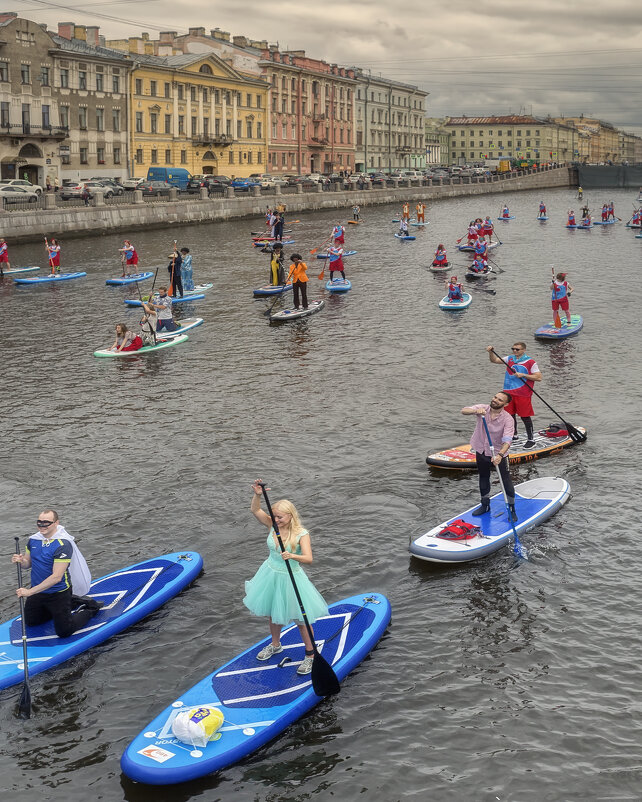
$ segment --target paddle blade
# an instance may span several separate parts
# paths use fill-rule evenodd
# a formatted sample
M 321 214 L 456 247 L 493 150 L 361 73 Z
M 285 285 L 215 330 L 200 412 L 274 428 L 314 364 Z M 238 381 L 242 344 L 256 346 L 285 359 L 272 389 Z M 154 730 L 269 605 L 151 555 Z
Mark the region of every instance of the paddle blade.
M 559 312 L 559 310 L 554 310 L 554 314 L 553 316 L 555 328 L 561 329 L 562 325 L 561 324 L 561 320 Z
M 564 422 L 568 432 L 570 438 L 576 443 L 581 443 L 586 441 L 587 437 L 586 433 L 580 431 L 576 428 L 568 423 L 569 422 Z
M 313 255 L 317 253 L 319 249 L 320 248 L 314 248 L 309 251 L 310 254 Z
M 523 559 L 528 560 L 528 554 L 526 549 L 520 541 L 515 529 L 513 529 L 514 533 L 514 545 L 513 550 L 515 555 Z
M 323 280 L 324 276 L 325 268 L 325 266 L 322 271 L 318 274 L 318 278 L 319 280 Z
M 340 692 L 340 683 L 334 671 L 327 661 L 323 658 L 319 652 L 315 651 L 311 674 L 311 679 L 313 690 L 317 696 L 324 696 L 335 695 Z
M 21 719 L 29 719 L 31 715 L 31 695 L 29 685 L 25 681 L 22 691 L 18 706 L 18 714 Z

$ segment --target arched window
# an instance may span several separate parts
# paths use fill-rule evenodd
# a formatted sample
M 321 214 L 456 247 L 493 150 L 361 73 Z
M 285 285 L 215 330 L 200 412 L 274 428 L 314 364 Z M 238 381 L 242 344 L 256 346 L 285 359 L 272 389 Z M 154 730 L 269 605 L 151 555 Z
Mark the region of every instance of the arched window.
M 213 72 L 211 67 L 207 64 L 203 64 L 199 69 L 200 73 L 209 75 L 213 75 Z

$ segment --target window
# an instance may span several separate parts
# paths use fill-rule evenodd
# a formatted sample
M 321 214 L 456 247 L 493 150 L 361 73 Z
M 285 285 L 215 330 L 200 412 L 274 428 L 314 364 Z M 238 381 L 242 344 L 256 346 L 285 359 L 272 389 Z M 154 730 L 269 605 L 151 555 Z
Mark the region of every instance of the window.
M 172 122 L 172 115 L 170 114 L 165 114 L 164 119 L 164 133 L 167 134 L 171 134 Z
M 516 135 L 516 136 L 521 137 L 522 134 L 521 130 L 517 130 Z
M 8 127 L 10 124 L 10 106 L 9 102 L 0 102 L 0 126 L 4 127 Z
M 21 67 L 21 84 L 31 84 L 30 71 L 30 66 L 22 64 Z
M 287 112 L 287 98 L 283 98 L 282 101 L 282 113 L 286 114 Z
M 261 139 L 262 137 L 262 124 L 259 120 L 257 123 L 257 128 L 256 135 L 257 139 Z
M 114 164 L 120 164 L 121 160 L 121 151 L 120 147 L 114 147 L 113 150 L 113 158 Z
M 166 82 L 164 84 L 164 94 L 165 98 L 169 98 L 170 96 L 170 83 Z
M 215 119 L 215 135 L 218 136 L 220 135 L 220 119 L 216 118 L 218 119 Z
M 282 90 L 287 90 L 287 81 L 286 77 L 282 77 L 282 79 L 281 86 Z
M 158 133 L 158 117 L 157 113 L 150 113 L 150 133 L 154 134 Z
M 307 110 L 307 105 L 305 100 L 302 100 L 302 114 L 305 115 Z
M 141 95 L 142 93 L 142 79 L 135 79 L 135 94 L 137 95 Z
M 135 130 L 138 134 L 143 132 L 143 112 L 135 112 Z
M 60 125 L 65 128 L 69 129 L 69 106 L 59 106 L 59 115 Z
M 142 148 L 138 148 L 136 151 L 136 157 L 135 155 L 136 163 L 138 164 L 142 164 L 143 162 L 143 152 Z
M 180 160 L 181 164 L 187 164 L 187 150 L 183 149 L 181 152 Z
M 282 130 L 281 137 L 284 139 L 288 138 L 287 137 L 287 126 L 286 124 L 282 124 Z
M 88 148 L 86 147 L 80 147 L 79 149 L 80 159 L 80 163 L 83 164 L 87 164 L 88 162 Z
M 184 115 L 179 115 L 178 118 L 178 134 L 185 134 L 185 124 L 184 126 L 185 120 Z
M 232 122 L 229 118 L 226 121 L 226 132 L 225 132 L 228 137 L 231 137 L 232 133 Z
M 278 109 L 278 97 L 273 95 L 272 100 L 272 111 L 277 113 Z
M 50 67 L 41 67 L 40 81 L 43 86 L 50 86 Z
M 204 118 L 203 121 L 203 135 L 206 139 L 209 135 L 209 118 Z
M 96 91 L 101 92 L 105 91 L 104 90 L 104 77 L 102 73 L 97 73 L 96 76 Z
M 237 139 L 240 139 L 242 136 L 242 121 L 237 119 L 236 134 Z
M 287 166 L 287 155 L 286 153 L 282 153 L 282 166 L 285 167 Z
M 190 89 L 190 98 L 192 102 L 195 102 L 197 98 L 196 97 L 196 87 L 192 86 Z
M 112 89 L 113 93 L 120 93 L 120 81 L 119 76 L 115 75 L 113 76 L 112 77 Z
M 196 136 L 197 132 L 197 117 L 192 115 L 191 120 L 191 132 L 192 136 Z
M 0 82 L 9 82 L 9 66 L 7 62 L 0 62 Z
M 228 153 L 228 163 L 230 164 L 234 164 L 234 152 L 230 149 Z
M 112 109 L 112 130 L 115 132 L 120 132 L 121 128 L 121 118 L 119 109 Z
M 87 88 L 87 72 L 83 70 L 79 71 L 79 89 L 82 90 L 86 90 Z
M 101 146 L 97 147 L 97 160 L 99 164 L 104 164 L 105 162 L 105 148 Z
M 51 127 L 50 118 L 50 105 L 42 105 L 41 109 L 42 111 L 42 128 L 47 129 Z
M 261 95 L 256 94 L 256 105 L 258 109 L 262 108 L 262 99 Z
M 105 126 L 104 123 L 104 109 L 100 108 L 96 108 L 96 131 L 104 131 Z
M 182 84 L 178 84 L 177 86 L 177 90 L 178 100 L 183 100 L 184 98 L 184 88 Z
M 206 103 L 208 102 L 208 90 L 207 88 L 203 88 L 202 93 L 203 102 Z
M 273 123 L 272 128 L 272 138 L 275 139 L 277 138 L 277 124 L 275 123 Z
M 79 128 L 86 130 L 87 128 L 87 107 L 79 106 L 78 112 Z
M 158 151 L 155 147 L 151 151 L 151 163 L 153 164 L 157 164 L 158 162 Z
M 259 151 L 258 155 L 257 153 L 257 162 L 260 164 L 264 163 L 263 162 L 263 155 L 262 151 Z
M 253 125 L 252 121 L 248 120 L 246 122 L 246 137 L 249 139 L 253 138 Z
M 155 80 L 151 80 L 150 83 L 150 95 L 154 97 L 157 95 L 157 83 Z
M 165 152 L 165 163 L 167 164 L 171 164 L 172 162 L 172 153 L 171 149 L 166 149 Z

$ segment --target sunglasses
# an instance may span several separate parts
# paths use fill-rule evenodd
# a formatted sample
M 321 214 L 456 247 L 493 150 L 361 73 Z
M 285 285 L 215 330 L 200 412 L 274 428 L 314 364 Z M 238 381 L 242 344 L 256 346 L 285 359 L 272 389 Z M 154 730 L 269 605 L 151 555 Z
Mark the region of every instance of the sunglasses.
M 511 350 L 514 351 L 519 351 L 524 350 L 520 347 L 512 347 Z
M 37 520 L 37 526 L 40 528 L 48 527 L 52 525 L 55 521 L 41 520 Z

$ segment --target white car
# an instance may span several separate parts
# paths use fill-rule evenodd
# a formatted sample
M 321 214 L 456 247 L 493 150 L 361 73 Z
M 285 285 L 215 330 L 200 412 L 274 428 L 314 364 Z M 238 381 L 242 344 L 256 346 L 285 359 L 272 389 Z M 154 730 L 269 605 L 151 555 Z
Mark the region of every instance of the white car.
M 122 183 L 123 188 L 127 190 L 135 190 L 140 184 L 145 182 L 145 178 L 127 178 Z
M 268 176 L 264 176 L 254 179 L 259 183 L 262 188 L 272 188 L 276 186 L 274 179 Z
M 27 190 L 31 190 L 35 191 L 37 195 L 41 195 L 43 193 L 43 189 L 41 186 L 32 184 L 28 181 L 24 179 L 8 179 L 0 181 L 0 185 L 9 185 L 21 187 Z
M 0 196 L 3 206 L 13 203 L 18 203 L 22 202 L 35 203 L 42 193 L 26 187 L 13 185 L 5 183 L 0 183 Z

